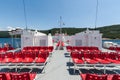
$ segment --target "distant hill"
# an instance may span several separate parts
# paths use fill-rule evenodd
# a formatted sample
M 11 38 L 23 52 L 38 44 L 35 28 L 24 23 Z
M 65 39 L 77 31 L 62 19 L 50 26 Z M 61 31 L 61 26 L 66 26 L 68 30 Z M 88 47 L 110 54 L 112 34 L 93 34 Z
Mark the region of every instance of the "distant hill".
M 101 30 L 99 31 L 103 34 L 103 38 L 117 39 L 120 39 L 120 25 L 109 25 L 111 26 L 107 26 L 96 28 L 96 30 Z M 66 28 L 62 28 L 62 32 L 65 33 L 67 33 L 69 35 L 74 35 L 75 34 L 83 31 L 87 29 L 85 28 L 78 28 L 72 27 L 74 28 L 68 27 Z M 38 30 L 46 34 L 51 33 L 53 34 L 51 35 L 55 34 L 55 33 L 60 31 L 60 28 L 52 28 L 54 29 L 44 30 Z M 0 31 L 0 37 L 10 37 L 10 36 L 7 31 Z M 93 30 L 93 28 L 91 28 L 89 29 Z
M 107 38 L 116 39 L 120 39 L 120 25 L 113 25 L 109 26 L 106 26 L 97 28 L 98 31 L 99 29 L 102 34 L 103 32 L 103 38 Z

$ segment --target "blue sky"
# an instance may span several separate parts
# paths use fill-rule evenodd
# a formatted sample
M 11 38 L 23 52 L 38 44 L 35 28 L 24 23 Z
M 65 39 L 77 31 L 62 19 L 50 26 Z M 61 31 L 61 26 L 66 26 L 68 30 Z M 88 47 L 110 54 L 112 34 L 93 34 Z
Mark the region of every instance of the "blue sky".
M 96 0 L 25 0 L 27 16 L 27 23 L 28 27 L 34 29 L 38 29 L 42 30 L 49 29 L 56 27 L 59 27 L 59 17 L 62 16 L 62 19 L 65 24 L 63 27 L 78 27 L 82 28 L 86 27 L 90 27 L 90 28 L 95 26 L 95 16 L 96 4 Z M 0 0 L 0 29 L 6 29 L 8 26 L 13 27 L 18 27 L 25 28 L 24 12 L 23 7 L 23 0 Z M 98 16 L 97 27 L 105 26 L 107 25 L 120 24 L 120 0 L 99 0 L 99 7 Z

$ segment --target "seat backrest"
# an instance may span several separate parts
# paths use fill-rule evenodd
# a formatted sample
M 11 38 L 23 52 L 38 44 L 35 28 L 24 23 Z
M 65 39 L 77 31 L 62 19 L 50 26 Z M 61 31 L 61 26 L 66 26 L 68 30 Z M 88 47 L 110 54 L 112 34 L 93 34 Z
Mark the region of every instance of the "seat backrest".
M 79 56 L 79 52 L 78 51 L 75 51 L 71 52 L 71 57 L 74 58 L 78 58 Z
M 30 80 L 30 76 L 29 73 L 24 73 L 20 74 L 10 74 L 11 80 Z
M 16 52 L 18 53 L 14 53 L 15 58 L 24 58 L 22 53 L 20 52 Z
M 4 73 L 0 73 L 0 80 L 7 80 L 7 78 L 5 74 Z
M 107 75 L 103 75 L 91 74 L 86 74 L 86 79 L 84 80 L 107 80 Z M 117 80 L 117 79 L 116 78 L 116 80 Z
M 113 74 L 112 80 L 120 80 L 120 75 L 116 75 L 118 74 L 114 75 Z
M 98 80 L 96 75 L 94 74 L 86 74 L 86 76 L 85 80 Z
M 7 52 L 5 55 L 5 57 L 10 58 L 14 58 L 14 53 L 12 52 Z

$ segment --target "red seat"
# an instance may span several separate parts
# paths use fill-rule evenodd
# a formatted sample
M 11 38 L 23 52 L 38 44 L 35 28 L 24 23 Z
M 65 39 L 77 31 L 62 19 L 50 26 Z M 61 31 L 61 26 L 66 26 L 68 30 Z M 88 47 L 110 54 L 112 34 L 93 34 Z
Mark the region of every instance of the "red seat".
M 82 59 L 82 54 L 78 53 L 80 52 L 74 51 L 72 52 L 71 53 L 71 57 L 74 63 L 77 64 L 83 64 L 84 62 Z
M 107 75 L 103 75 L 91 74 L 80 74 L 82 79 L 83 80 L 108 80 L 107 77 Z
M 118 53 L 117 53 L 112 52 L 108 54 L 107 59 L 109 61 L 116 64 L 120 64 L 120 60 L 118 58 Z
M 0 62 L 2 62 L 5 57 L 5 54 L 0 54 Z
M 107 53 L 98 53 L 100 54 L 95 54 L 95 61 L 96 59 L 99 63 L 103 64 L 107 64 L 112 63 L 110 61 L 106 59 L 106 55 L 105 54 Z
M 13 52 L 9 52 L 5 54 L 5 57 L 2 62 L 5 63 L 10 63 L 14 60 L 14 56 Z
M 14 73 L 15 74 L 10 74 L 11 80 L 31 80 L 30 77 L 29 73 L 24 73 L 20 74 Z
M 84 53 L 84 59 L 87 63 L 91 64 L 95 64 L 99 62 L 98 61 L 93 59 L 95 58 L 94 57 L 92 53 Z
M 32 63 L 34 61 L 35 57 L 35 55 L 31 53 L 23 53 L 24 57 L 24 60 L 21 62 L 26 63 Z
M 53 50 L 53 46 L 49 46 L 48 49 L 49 52 L 52 52 Z
M 72 46 L 66 46 L 68 52 L 71 52 L 72 50 Z
M 18 53 L 14 53 L 15 59 L 14 58 L 13 63 L 22 63 L 24 59 L 23 54 L 20 52 L 16 52 Z
M 42 52 L 47 50 L 47 46 L 42 46 L 40 49 L 41 53 Z
M 0 73 L 0 80 L 7 80 L 7 76 L 3 73 Z
M 78 58 L 74 59 L 73 58 L 73 62 L 76 64 L 83 64 L 84 62 L 84 61 Z
M 120 75 L 115 74 L 114 76 L 113 74 L 112 80 L 120 80 Z
M 63 41 L 59 41 L 57 44 L 57 46 L 62 46 L 63 47 L 64 46 L 64 42 Z
M 3 53 L 1 52 L 6 52 L 7 50 L 7 48 L 1 48 L 0 52 Z
M 38 59 L 37 57 L 35 61 L 37 63 L 45 63 L 45 62 L 47 58 L 47 54 L 43 53 L 39 53 L 38 55 Z

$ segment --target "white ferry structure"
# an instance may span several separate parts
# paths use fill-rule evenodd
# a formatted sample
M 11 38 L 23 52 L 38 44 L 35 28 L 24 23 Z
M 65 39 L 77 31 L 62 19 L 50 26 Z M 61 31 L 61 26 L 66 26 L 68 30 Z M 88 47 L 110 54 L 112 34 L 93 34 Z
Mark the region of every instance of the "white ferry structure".
M 86 31 L 81 32 L 74 35 L 70 36 L 64 34 L 56 35 L 52 36 L 50 33 L 47 35 L 36 30 L 35 31 L 25 30 L 17 30 L 13 32 L 12 30 L 11 35 L 21 34 L 21 48 L 19 48 L 12 50 L 4 50 L 2 47 L 0 50 L 1 51 L 0 58 L 0 70 L 0 80 L 119 80 L 120 74 L 119 76 L 120 70 L 119 71 L 120 65 L 120 56 L 118 51 L 105 49 L 102 48 L 102 34 L 97 30 L 91 30 L 87 29 Z

